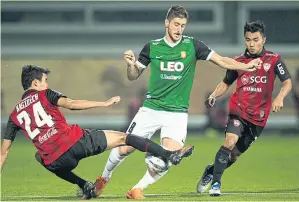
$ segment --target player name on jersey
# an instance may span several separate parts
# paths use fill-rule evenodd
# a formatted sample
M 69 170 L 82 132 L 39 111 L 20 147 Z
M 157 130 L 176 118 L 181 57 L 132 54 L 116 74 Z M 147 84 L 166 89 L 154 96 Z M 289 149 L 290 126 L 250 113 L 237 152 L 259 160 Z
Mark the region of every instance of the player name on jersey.
M 38 94 L 34 94 L 34 95 L 28 97 L 24 100 L 19 103 L 16 107 L 16 111 L 18 112 L 23 109 L 27 107 L 33 103 L 35 103 L 38 99 Z

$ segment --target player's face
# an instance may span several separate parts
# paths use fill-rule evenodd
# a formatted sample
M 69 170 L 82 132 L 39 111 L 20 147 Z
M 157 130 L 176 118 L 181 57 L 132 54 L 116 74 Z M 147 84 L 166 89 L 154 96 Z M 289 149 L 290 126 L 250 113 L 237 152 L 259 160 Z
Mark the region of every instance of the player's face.
M 246 32 L 245 35 L 245 43 L 246 47 L 248 50 L 250 54 L 258 54 L 262 51 L 265 41 L 266 37 L 265 37 L 259 32 L 250 33 L 252 32 Z
M 178 41 L 181 37 L 184 31 L 187 21 L 187 19 L 185 18 L 175 18 L 171 20 L 170 21 L 166 19 L 165 22 L 166 27 L 166 31 L 172 41 L 174 42 Z
M 34 82 L 35 82 L 34 86 L 35 85 L 38 91 L 40 91 L 44 90 L 48 88 L 47 75 L 43 73 L 43 75 L 41 81 L 40 81 L 37 79 L 36 78 Z

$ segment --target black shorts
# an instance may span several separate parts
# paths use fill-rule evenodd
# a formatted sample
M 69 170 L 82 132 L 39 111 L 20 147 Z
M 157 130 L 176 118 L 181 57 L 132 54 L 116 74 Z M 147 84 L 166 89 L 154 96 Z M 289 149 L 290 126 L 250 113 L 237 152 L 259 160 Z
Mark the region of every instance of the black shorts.
M 103 131 L 102 130 L 90 129 L 83 129 L 83 135 L 79 141 L 77 142 L 68 150 L 56 160 L 50 164 L 49 165 L 45 165 L 41 159 L 41 164 L 47 169 L 53 172 L 62 171 L 72 170 L 77 167 L 78 164 L 81 159 L 91 156 L 99 154 L 105 151 L 107 147 L 107 140 L 105 135 Z
M 236 144 L 236 146 L 241 153 L 244 153 L 249 147 L 260 135 L 263 129 L 263 127 L 259 126 L 256 125 L 246 120 L 245 120 L 238 116 L 234 115 L 229 115 L 229 118 L 228 123 L 225 130 L 225 133 L 231 133 L 235 134 L 239 136 L 239 138 Z

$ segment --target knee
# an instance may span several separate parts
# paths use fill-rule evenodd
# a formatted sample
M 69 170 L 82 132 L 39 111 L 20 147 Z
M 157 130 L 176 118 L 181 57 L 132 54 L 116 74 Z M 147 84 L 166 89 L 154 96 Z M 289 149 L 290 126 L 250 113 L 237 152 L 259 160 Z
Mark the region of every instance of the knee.
M 124 156 L 128 155 L 134 151 L 135 149 L 136 148 L 127 145 L 128 140 L 130 139 L 132 135 L 130 134 L 122 134 L 120 138 L 121 144 L 125 145 L 127 146 L 122 146 L 118 147 L 118 151 L 119 155 Z
M 134 148 L 130 146 L 121 146 L 117 148 L 118 150 L 119 155 L 122 156 L 126 156 L 130 154 L 134 151 L 135 151 L 135 148 Z
M 236 135 L 227 135 L 225 139 L 224 147 L 225 145 L 225 147 L 231 149 L 232 151 L 234 147 L 238 140 L 238 136 Z

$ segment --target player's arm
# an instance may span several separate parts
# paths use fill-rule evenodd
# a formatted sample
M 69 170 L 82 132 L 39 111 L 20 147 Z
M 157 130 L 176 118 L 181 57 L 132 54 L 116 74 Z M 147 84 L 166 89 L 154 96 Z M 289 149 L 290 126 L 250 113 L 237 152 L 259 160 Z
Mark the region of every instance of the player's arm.
M 281 89 L 279 93 L 274 100 L 272 104 L 272 111 L 275 112 L 279 112 L 280 110 L 283 106 L 283 101 L 284 99 L 291 90 L 292 88 L 291 77 L 289 73 L 285 64 L 281 58 L 280 58 L 276 64 L 275 67 L 275 73 L 279 78 L 282 83 L 282 85 Z
M 1 172 L 8 156 L 9 150 L 16 136 L 16 134 L 20 129 L 12 120 L 10 116 L 9 118 L 6 129 L 3 139 L 1 149 Z
M 223 80 L 219 83 L 214 91 L 209 97 L 206 101 L 205 103 L 207 108 L 215 106 L 216 98 L 220 97 L 228 90 L 230 85 L 238 78 L 238 74 L 237 71 L 233 70 L 227 70 L 226 74 Z
M 150 45 L 149 43 L 145 45 L 139 55 L 139 57 L 137 61 L 136 62 L 135 56 L 132 50 L 127 50 L 124 54 L 124 58 L 126 62 L 127 66 L 127 77 L 130 81 L 138 79 L 141 74 L 148 65 L 150 62 L 149 54 L 150 52 Z
M 48 89 L 46 93 L 46 96 L 48 100 L 52 105 L 61 107 L 72 110 L 82 110 L 99 107 L 108 107 L 114 104 L 116 104 L 120 101 L 120 97 L 119 96 L 113 97 L 107 101 L 103 102 L 90 101 L 86 100 L 73 100 L 64 96 L 60 93 L 56 91 L 49 89 Z
M 260 68 L 261 62 L 261 60 L 259 59 L 252 60 L 251 62 L 247 64 L 236 61 L 233 59 L 226 57 L 222 57 L 212 50 L 201 41 L 198 40 L 194 40 L 194 45 L 196 53 L 196 56 L 197 60 L 208 60 L 222 68 L 232 70 L 254 71 L 257 69 L 255 68 Z
M 254 71 L 261 67 L 262 61 L 258 58 L 253 60 L 246 64 L 244 63 L 239 62 L 233 59 L 228 57 L 224 57 L 219 55 L 215 52 L 211 55 L 211 57 L 210 61 L 222 68 L 232 70 L 252 71 Z

